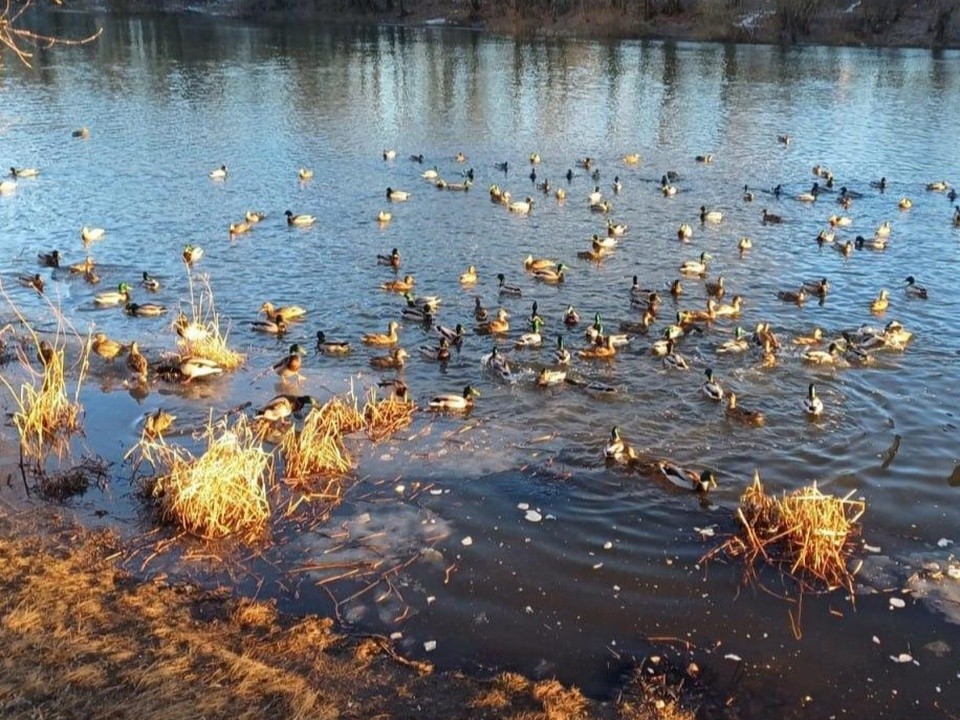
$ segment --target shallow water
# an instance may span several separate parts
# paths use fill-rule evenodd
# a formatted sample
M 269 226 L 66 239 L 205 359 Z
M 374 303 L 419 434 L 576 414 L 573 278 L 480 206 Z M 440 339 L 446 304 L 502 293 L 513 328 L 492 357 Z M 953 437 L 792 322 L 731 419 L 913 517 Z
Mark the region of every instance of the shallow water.
M 189 242 L 207 250 L 196 271 L 209 274 L 234 344 L 250 356 L 247 368 L 232 377 L 183 389 L 159 383 L 147 393 L 127 392 L 125 371 L 95 363 L 84 397 L 88 448 L 117 462 L 136 439 L 143 414 L 162 405 L 179 415 L 185 441 L 210 412 L 267 400 L 279 389 L 269 368 L 293 341 L 310 344 L 317 328 L 357 343 L 346 359 L 308 356 L 301 389 L 320 397 L 378 381 L 358 337 L 399 317 L 402 300 L 377 288 L 393 274 L 374 259 L 397 246 L 420 294 L 442 295 L 441 322 L 472 326 L 473 297 L 497 307 L 496 272 L 523 286 L 523 299 L 505 299 L 516 338 L 535 299 L 551 346 L 568 303 L 587 319 L 601 311 L 608 329 L 639 315 L 628 303 L 631 276 L 655 288 L 674 278 L 680 262 L 710 251 L 712 272 L 745 297 L 744 328 L 767 319 L 784 340 L 820 325 L 827 333 L 897 318 L 917 334 L 905 354 L 881 353 L 871 368 L 809 369 L 788 344 L 775 370 L 713 351 L 736 324 L 726 320 L 681 344 L 693 371 L 671 374 L 647 354 L 649 339 L 638 338 L 612 363 L 576 363 L 580 374 L 618 389 L 606 399 L 573 387 L 538 391 L 532 379 L 548 350 L 514 355 L 524 368 L 515 384 L 502 383 L 480 370 L 491 341 L 471 335 L 445 368 L 413 358 L 402 374 L 418 401 L 474 383 L 483 393 L 469 419 L 420 417 L 408 434 L 376 447 L 357 443 L 359 483 L 326 530 L 279 525 L 276 546 L 248 564 L 264 586 L 238 579 L 240 590 L 276 595 L 286 609 L 330 611 L 316 573 L 287 571 L 327 559 L 383 558 L 395 564 L 433 547 L 397 574 L 394 593 L 378 589 L 340 607 L 344 619 L 372 630 L 403 633 L 399 645 L 415 656 L 436 639 L 431 659 L 446 667 L 499 666 L 558 676 L 602 696 L 627 660 L 672 637 L 692 643 L 719 683 L 755 689 L 807 717 L 874 713 L 889 717 L 960 705 L 957 628 L 919 603 L 891 615 L 886 595 L 863 595 L 854 608 L 838 594 L 804 599 L 801 641 L 792 637 L 787 602 L 755 589 L 738 591 L 739 568 L 697 562 L 713 544 L 694 529 L 733 530 L 731 511 L 756 467 L 771 488 L 790 490 L 816 479 L 823 489 L 865 497 L 864 539 L 894 558 L 923 556 L 941 537 L 956 539 L 957 488 L 947 485 L 957 459 L 955 273 L 960 254 L 949 201 L 924 185 L 957 171 L 960 152 L 943 121 L 960 91 L 960 54 L 927 52 L 566 41 L 526 43 L 452 30 L 387 28 L 348 32 L 292 27 L 258 28 L 195 16 L 162 19 L 61 15 L 54 22 L 76 33 L 102 23 L 105 36 L 91 47 L 41 52 L 34 71 L 9 64 L 0 80 L 0 166 L 35 165 L 43 172 L 0 199 L 4 289 L 31 316 L 46 321 L 46 305 L 14 280 L 36 270 L 36 252 L 59 248 L 70 263 L 84 258 L 78 228 L 103 225 L 108 236 L 90 248 L 103 280 L 98 288 L 46 270 L 49 296 L 80 331 L 94 326 L 121 340 L 137 339 L 153 359 L 175 346 L 168 320 L 134 319 L 92 306 L 93 293 L 130 280 L 137 300 L 176 305 L 188 292 L 180 251 Z M 705 501 L 602 464 L 602 448 L 614 423 L 636 447 L 719 473 L 720 487 Z M 869 236 L 883 219 L 894 225 L 889 249 L 843 257 L 813 240 L 837 207 L 833 193 L 808 206 L 788 198 L 810 187 L 816 162 L 830 166 L 840 184 L 860 192 L 838 237 Z M 85 517 L 101 511 L 130 531 L 149 526 L 120 462 L 111 486 L 75 502 Z M 619 248 L 600 267 L 575 259 L 604 224 L 584 199 L 596 183 L 614 203 L 612 217 L 631 226 Z M 766 412 L 763 429 L 735 426 L 697 392 L 706 365 L 747 405 Z M 310 317 L 280 342 L 258 336 L 246 325 L 266 299 L 306 306 Z M 555 257 L 571 267 L 561 288 L 538 285 L 522 270 L 526 254 Z M 775 292 L 824 275 L 832 282 L 828 300 L 800 308 L 778 301 Z M 477 186 L 469 193 L 438 192 L 418 177 L 433 164 L 451 181 L 474 167 Z M 491 182 L 538 201 L 530 217 L 514 216 L 487 199 Z M 798 406 L 810 381 L 816 381 L 828 410 L 821 422 L 807 423 Z M 527 156 L 541 153 L 537 174 L 569 192 L 563 205 L 533 189 Z M 232 242 L 225 230 L 249 209 L 265 209 L 269 219 Z M 421 326 L 404 324 L 401 343 L 410 350 L 436 341 Z M 290 230 L 281 217 L 286 208 L 319 216 L 311 230 Z M 586 155 L 596 157 L 601 179 L 562 176 Z M 901 288 L 908 273 L 930 289 L 930 301 L 908 301 Z M 665 200 L 656 182 L 669 168 L 680 173 L 680 194 Z M 881 319 L 870 315 L 868 304 L 882 286 L 891 290 L 891 307 Z M 690 278 L 680 308 L 703 307 L 703 285 Z M 482 275 L 476 290 L 462 290 L 456 279 L 472 263 Z M 726 212 L 718 227 L 696 222 L 701 204 Z M 165 285 L 152 297 L 136 284 L 145 269 Z M 386 203 L 387 185 L 413 191 L 410 203 Z M 940 658 L 921 648 L 943 638 L 955 651 Z M 759 222 L 764 205 L 788 219 L 780 227 Z M 676 307 L 668 295 L 654 331 L 664 328 Z M 888 656 L 910 651 L 921 665 L 893 665 Z M 676 242 L 678 224 L 694 224 L 692 242 Z M 564 335 L 575 351 L 588 321 Z M 225 183 L 206 176 L 223 162 L 230 170 Z M 746 234 L 755 247 L 740 258 L 735 242 Z M 521 503 L 542 513 L 542 523 L 526 522 Z M 762 191 L 779 183 L 788 191 L 780 201 Z M 758 190 L 755 203 L 741 200 L 744 182 Z M 637 168 L 619 161 L 630 151 L 643 154 Z M 382 208 L 395 216 L 386 228 L 373 220 Z M 882 175 L 892 183 L 885 194 L 869 186 Z M 80 124 L 91 128 L 89 140 L 69 137 Z M 896 210 L 901 195 L 915 200 L 909 213 Z M 309 183 L 296 179 L 302 165 L 316 172 Z M 707 151 L 717 156 L 710 166 L 693 161 Z M 383 162 L 382 149 L 397 148 L 397 160 Z M 787 148 L 775 142 L 778 132 L 794 136 Z M 744 658 L 742 676 L 727 652 Z M 362 586 L 338 588 L 341 600 Z M 898 435 L 899 452 L 883 462 Z

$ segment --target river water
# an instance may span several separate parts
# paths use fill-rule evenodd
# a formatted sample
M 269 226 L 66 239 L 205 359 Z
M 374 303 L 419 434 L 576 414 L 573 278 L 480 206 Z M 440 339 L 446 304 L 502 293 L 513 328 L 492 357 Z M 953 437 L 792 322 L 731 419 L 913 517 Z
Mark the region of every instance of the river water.
M 380 557 L 387 567 L 404 564 L 391 581 L 340 605 L 342 620 L 365 630 L 394 634 L 399 649 L 449 668 L 499 667 L 559 677 L 604 697 L 629 659 L 689 646 L 719 686 L 763 698 L 753 715 L 907 717 L 960 707 L 960 635 L 949 604 L 913 600 L 891 611 L 888 598 L 922 562 L 946 560 L 956 539 L 958 488 L 948 483 L 959 455 L 956 407 L 958 233 L 950 201 L 925 183 L 956 177 L 960 154 L 950 127 L 960 92 L 960 55 L 950 53 L 562 40 L 531 43 L 442 28 L 338 30 L 298 25 L 262 28 L 200 16 L 156 18 L 63 14 L 47 20 L 53 30 L 79 34 L 104 26 L 103 38 L 88 46 L 39 52 L 32 71 L 7 60 L 0 76 L 0 166 L 39 166 L 42 174 L 0 198 L 0 238 L 4 288 L 30 318 L 49 323 L 46 305 L 15 278 L 37 271 L 36 253 L 58 248 L 70 263 L 84 258 L 80 226 L 105 226 L 107 237 L 90 248 L 103 282 L 98 287 L 46 270 L 47 294 L 82 333 L 94 326 L 157 357 L 175 346 L 168 320 L 135 319 L 93 306 L 93 293 L 129 280 L 138 300 L 176 305 L 188 292 L 180 252 L 190 242 L 207 250 L 196 271 L 209 274 L 234 344 L 250 356 L 245 370 L 211 383 L 128 392 L 124 369 L 95 362 L 84 393 L 86 446 L 114 463 L 110 485 L 70 503 L 84 517 L 135 533 L 152 527 L 121 458 L 139 435 L 142 414 L 163 406 L 188 426 L 247 400 L 259 406 L 279 390 L 269 367 L 296 340 L 311 347 L 315 330 L 355 342 L 351 356 L 307 356 L 300 391 L 323 398 L 354 385 L 358 393 L 390 373 L 372 371 L 359 337 L 399 318 L 403 300 L 378 288 L 392 273 L 374 259 L 396 246 L 420 293 L 442 296 L 441 322 L 472 327 L 474 296 L 496 309 L 498 271 L 523 288 L 523 297 L 502 299 L 513 318 L 509 349 L 537 300 L 549 346 L 560 331 L 576 351 L 595 311 L 609 328 L 640 317 L 629 301 L 631 277 L 657 289 L 676 277 L 680 262 L 710 252 L 711 273 L 744 298 L 743 327 L 766 321 L 787 341 L 776 368 L 759 368 L 756 356 L 716 356 L 737 323 L 725 320 L 681 342 L 692 372 L 670 372 L 648 353 L 651 339 L 637 336 L 610 364 L 574 360 L 581 377 L 615 389 L 604 394 L 570 386 L 541 391 L 532 382 L 549 351 L 513 353 L 521 370 L 512 384 L 484 372 L 479 361 L 493 343 L 471 334 L 445 367 L 413 357 L 402 374 L 417 401 L 473 383 L 482 394 L 469 418 L 420 416 L 409 431 L 377 447 L 355 442 L 359 481 L 327 527 L 276 521 L 274 545 L 233 560 L 250 574 L 230 573 L 238 591 L 275 597 L 286 610 L 331 612 L 331 600 L 307 565 Z M 764 572 L 764 587 L 741 587 L 739 566 L 698 560 L 734 527 L 733 509 L 756 467 L 771 490 L 791 490 L 816 480 L 822 490 L 864 498 L 865 582 L 854 605 L 840 593 L 804 598 L 798 640 L 791 628 L 791 586 Z M 788 339 L 821 326 L 827 335 L 893 318 L 916 333 L 904 353 L 879 353 L 870 367 L 813 368 L 804 364 Z M 603 448 L 614 423 L 637 448 L 719 474 L 708 500 L 603 464 Z M 839 208 L 835 191 L 808 205 L 792 198 L 812 185 L 817 163 L 858 194 L 837 239 L 867 236 L 885 219 L 893 225 L 888 249 L 842 255 L 814 240 Z M 614 205 L 610 217 L 630 226 L 619 247 L 600 265 L 577 259 L 606 218 L 588 209 L 587 196 L 596 184 Z M 761 429 L 733 424 L 698 392 L 706 366 L 767 420 Z M 306 306 L 309 318 L 279 343 L 250 331 L 263 300 Z M 536 284 L 522 267 L 526 254 L 556 258 L 570 267 L 563 286 Z M 832 286 L 825 303 L 785 304 L 776 294 L 825 275 Z M 536 203 L 526 218 L 491 203 L 486 190 L 493 182 Z M 704 285 L 693 277 L 679 306 L 666 296 L 654 336 L 678 308 L 703 308 Z M 419 176 L 433 165 L 452 183 L 474 169 L 472 192 L 439 192 Z M 150 566 L 222 581 L 214 566 L 179 561 L 177 553 Z M 255 231 L 231 241 L 226 228 L 251 208 L 269 213 Z M 808 423 L 799 405 L 814 380 L 827 408 L 821 421 Z M 542 155 L 536 177 L 568 191 L 565 204 L 538 191 L 529 177 L 531 152 Z M 436 337 L 409 321 L 401 327 L 401 344 L 413 354 Z M 318 216 L 314 228 L 293 231 L 282 221 L 285 209 Z M 902 289 L 907 274 L 929 289 L 930 300 L 909 300 Z M 161 278 L 163 290 L 151 297 L 136 284 L 144 269 Z M 663 198 L 658 179 L 669 170 L 679 173 L 677 196 Z M 878 319 L 868 308 L 881 288 L 890 289 L 890 308 Z M 460 287 L 457 276 L 473 263 L 482 278 L 474 290 Z M 569 303 L 585 318 L 578 328 L 564 331 L 561 316 Z M 699 224 L 700 205 L 724 210 L 720 225 Z M 383 194 L 388 186 L 412 191 L 410 202 L 389 204 Z M 325 585 L 342 601 L 368 582 Z M 599 180 L 574 164 L 583 156 L 594 157 Z M 761 223 L 762 207 L 786 217 L 781 225 Z M 694 226 L 690 243 L 676 240 L 680 222 Z M 222 183 L 207 176 L 223 163 L 230 172 Z M 384 208 L 394 213 L 387 227 L 374 221 Z M 743 235 L 754 240 L 749 253 L 736 251 Z M 70 136 L 82 124 L 92 131 L 85 141 Z M 8 429 L 2 446 L 11 458 L 15 445 Z M 890 182 L 883 194 L 870 185 L 882 176 Z M 638 166 L 620 160 L 628 152 L 643 156 Z M 315 171 L 310 181 L 297 180 L 300 166 Z M 758 194 L 753 203 L 743 200 L 744 183 Z M 906 651 L 917 663 L 890 661 Z

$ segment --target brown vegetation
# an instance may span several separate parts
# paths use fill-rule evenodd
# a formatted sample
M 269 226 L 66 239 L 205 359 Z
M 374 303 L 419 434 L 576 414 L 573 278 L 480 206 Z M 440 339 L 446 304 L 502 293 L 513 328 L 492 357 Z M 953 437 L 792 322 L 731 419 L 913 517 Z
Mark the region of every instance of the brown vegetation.
M 33 4 L 33 0 L 6 0 L 3 7 L 0 11 L 0 50 L 4 47 L 8 48 L 25 66 L 30 67 L 33 53 L 28 50 L 28 46 L 47 48 L 58 44 L 65 45 L 80 45 L 89 43 L 98 38 L 103 29 L 98 29 L 96 33 L 86 37 L 77 39 L 71 39 L 58 36 L 35 32 L 23 26 L 23 17 Z M 58 5 L 62 4 L 61 0 L 51 0 L 50 5 Z
M 193 276 L 188 267 L 188 276 L 190 296 L 190 313 L 187 317 L 187 322 L 206 331 L 201 337 L 179 337 L 178 344 L 182 357 L 197 357 L 212 361 L 225 370 L 232 371 L 240 367 L 245 361 L 244 355 L 230 348 L 227 341 L 228 331 L 223 328 L 216 307 L 214 295 L 208 277 L 204 276 L 200 278 L 201 286 L 198 293 L 194 289 Z

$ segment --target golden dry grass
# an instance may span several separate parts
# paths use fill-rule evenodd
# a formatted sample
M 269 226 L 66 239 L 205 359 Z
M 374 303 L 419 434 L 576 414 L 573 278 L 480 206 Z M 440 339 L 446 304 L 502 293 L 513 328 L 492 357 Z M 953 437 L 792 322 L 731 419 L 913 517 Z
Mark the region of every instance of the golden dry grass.
M 188 275 L 190 302 L 190 311 L 187 315 L 188 320 L 207 331 L 205 337 L 196 339 L 178 338 L 178 345 L 182 357 L 200 357 L 214 362 L 227 371 L 237 370 L 245 361 L 245 355 L 230 348 L 228 344 L 228 331 L 223 328 L 219 315 L 216 309 L 214 294 L 208 277 L 204 275 L 199 277 L 200 285 L 199 293 L 195 290 L 193 276 L 188 267 Z
M 214 539 L 240 533 L 248 538 L 257 537 L 265 527 L 271 512 L 266 489 L 273 479 L 272 454 L 266 451 L 245 417 L 241 416 L 230 426 L 225 420 L 217 423 L 209 422 L 205 432 L 206 449 L 197 457 L 187 449 L 169 444 L 161 438 L 142 437 L 139 446 L 142 457 L 152 464 L 157 473 L 152 482 L 152 493 L 158 498 L 162 517 L 203 538 Z
M 317 475 L 342 475 L 353 469 L 353 463 L 343 443 L 343 437 L 340 425 L 341 421 L 351 422 L 348 405 L 335 398 L 320 408 L 314 408 L 307 414 L 299 431 L 292 425 L 283 435 L 280 445 L 285 464 L 285 473 L 288 477 L 300 479 Z
M 363 410 L 363 415 L 366 426 L 366 432 L 371 441 L 378 442 L 411 425 L 417 407 L 415 403 L 393 396 L 383 399 L 379 399 L 375 389 L 371 389 Z
M 741 534 L 732 537 L 719 548 L 732 557 L 744 557 L 749 572 L 760 557 L 770 564 L 785 568 L 790 575 L 799 581 L 804 589 L 833 589 L 844 587 L 852 593 L 853 572 L 849 567 L 855 539 L 860 533 L 859 521 L 865 511 L 865 502 L 851 499 L 854 490 L 842 498 L 822 493 L 815 484 L 778 497 L 768 493 L 756 473 L 753 483 L 742 494 L 736 516 L 741 525 Z

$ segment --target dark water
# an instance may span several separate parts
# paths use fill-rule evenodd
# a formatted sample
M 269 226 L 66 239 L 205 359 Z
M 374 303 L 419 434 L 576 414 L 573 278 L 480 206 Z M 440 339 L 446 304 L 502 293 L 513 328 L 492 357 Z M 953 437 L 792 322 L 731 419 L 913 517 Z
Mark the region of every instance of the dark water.
M 404 437 L 373 447 L 357 442 L 359 483 L 329 526 L 315 530 L 278 522 L 277 545 L 263 552 L 239 588 L 276 596 L 286 609 L 330 611 L 330 597 L 315 584 L 324 574 L 294 571 L 312 563 L 384 557 L 384 569 L 421 556 L 385 584 L 339 607 L 345 622 L 402 636 L 397 644 L 414 656 L 435 639 L 430 658 L 445 667 L 499 666 L 558 676 L 603 696 L 625 660 L 664 644 L 690 643 L 721 685 L 742 682 L 804 716 L 906 716 L 960 706 L 958 627 L 920 602 L 892 612 L 886 595 L 806 597 L 802 607 L 802 640 L 794 639 L 788 612 L 796 607 L 757 589 L 738 590 L 739 568 L 697 562 L 717 542 L 694 528 L 733 531 L 732 510 L 756 467 L 771 488 L 789 490 L 816 479 L 823 490 L 865 498 L 864 538 L 894 560 L 946 559 L 939 538 L 957 539 L 957 488 L 948 484 L 957 455 L 956 396 L 958 235 L 945 194 L 925 191 L 926 182 L 956 176 L 960 153 L 949 126 L 960 91 L 960 56 L 951 53 L 565 41 L 532 44 L 450 30 L 383 28 L 346 33 L 299 27 L 257 28 L 199 17 L 156 19 L 63 15 L 50 20 L 63 32 L 106 31 L 94 46 L 40 53 L 33 71 L 8 62 L 0 76 L 0 166 L 39 166 L 42 174 L 0 199 L 4 289 L 26 313 L 44 323 L 46 305 L 14 280 L 36 270 L 35 253 L 58 247 L 70 263 L 85 257 L 78 228 L 103 225 L 108 236 L 90 248 L 103 281 L 97 288 L 46 272 L 49 296 L 82 333 L 92 326 L 122 340 L 137 339 L 152 358 L 176 346 L 167 320 L 138 320 L 92 306 L 93 294 L 151 270 L 165 285 L 157 297 L 137 288 L 134 298 L 176 305 L 188 292 L 180 252 L 187 242 L 206 248 L 197 270 L 209 274 L 234 344 L 250 356 L 247 368 L 229 378 L 183 390 L 159 384 L 145 397 L 126 391 L 124 370 L 95 364 L 85 393 L 87 446 L 117 463 L 110 488 L 89 493 L 76 505 L 87 517 L 100 510 L 132 532 L 145 524 L 121 457 L 138 436 L 141 415 L 162 405 L 188 426 L 246 400 L 259 405 L 278 391 L 269 367 L 293 340 L 309 343 L 316 329 L 353 341 L 399 317 L 402 300 L 377 288 L 391 273 L 373 258 L 397 246 L 421 293 L 442 295 L 441 322 L 471 326 L 474 295 L 496 308 L 496 272 L 523 286 L 523 299 L 505 299 L 516 338 L 535 299 L 552 345 L 568 303 L 611 328 L 640 316 L 628 304 L 631 275 L 656 288 L 676 277 L 678 264 L 708 250 L 731 292 L 745 297 L 744 328 L 767 320 L 784 340 L 821 325 L 827 333 L 897 319 L 916 334 L 906 353 L 880 353 L 870 368 L 810 369 L 788 343 L 775 369 L 760 369 L 755 355 L 716 357 L 714 349 L 737 324 L 726 320 L 681 345 L 692 372 L 668 372 L 648 354 L 649 338 L 636 337 L 612 364 L 575 362 L 581 375 L 617 389 L 611 398 L 572 388 L 537 390 L 532 381 L 548 351 L 516 353 L 523 370 L 511 385 L 483 373 L 479 360 L 492 342 L 472 335 L 445 368 L 413 358 L 403 374 L 417 400 L 474 383 L 483 394 L 469 419 L 421 417 Z M 635 446 L 695 467 L 716 468 L 721 485 L 707 501 L 602 465 L 602 448 L 614 423 Z M 844 257 L 813 239 L 839 209 L 834 192 L 809 205 L 789 199 L 810 187 L 817 162 L 858 193 L 839 238 L 867 235 L 884 219 L 893 225 L 888 250 Z M 301 388 L 322 398 L 353 385 L 360 392 L 384 376 L 369 369 L 370 351 L 358 345 L 348 358 L 308 357 Z M 600 267 L 575 259 L 605 219 L 587 209 L 586 196 L 598 183 L 630 231 Z M 697 392 L 708 364 L 745 405 L 764 410 L 768 422 L 757 430 L 732 424 Z M 257 336 L 245 324 L 267 300 L 305 305 L 310 318 L 280 343 Z M 571 267 L 561 288 L 537 284 L 522 270 L 526 254 L 560 259 Z M 825 304 L 785 305 L 775 293 L 826 275 L 833 289 Z M 469 193 L 439 192 L 418 177 L 434 164 L 452 182 L 474 167 L 477 186 Z M 538 202 L 530 217 L 515 216 L 487 199 L 492 182 Z M 799 403 L 814 380 L 828 409 L 820 423 L 806 422 Z M 569 192 L 565 205 L 534 190 L 527 157 L 542 154 L 536 175 Z M 234 242 L 226 232 L 249 208 L 266 210 L 270 218 Z M 319 216 L 314 229 L 289 230 L 281 219 L 286 208 Z M 417 325 L 402 326 L 402 345 L 411 351 L 436 340 Z M 601 179 L 562 177 L 582 156 L 594 156 Z M 930 301 L 909 301 L 901 289 L 908 273 L 929 289 Z M 678 196 L 662 198 L 657 182 L 669 168 L 680 173 Z M 880 319 L 869 314 L 869 302 L 882 287 L 891 291 L 891 307 Z M 691 278 L 679 308 L 703 307 L 703 284 Z M 722 224 L 700 226 L 699 206 L 723 208 Z M 386 186 L 413 191 L 411 202 L 387 206 Z M 465 291 L 456 279 L 472 263 L 482 282 Z M 675 229 L 685 220 L 695 226 L 692 242 L 678 244 Z M 760 223 L 763 206 L 788 218 L 782 226 Z M 953 648 L 941 658 L 922 647 L 941 638 Z M 363 587 L 363 582 L 330 586 L 342 600 Z M 664 328 L 676 308 L 667 297 L 654 332 Z M 572 349 L 580 348 L 586 323 L 565 335 Z M 230 169 L 225 183 L 206 176 L 222 163 Z M 736 241 L 751 236 L 754 249 L 739 257 Z M 743 183 L 759 190 L 755 203 L 742 201 Z M 787 190 L 780 201 L 761 191 L 779 183 Z M 395 215 L 387 228 L 374 222 L 381 208 Z M 85 142 L 69 137 L 82 124 L 93 132 Z M 883 175 L 891 182 L 884 194 L 869 185 Z M 619 160 L 632 151 L 643 155 L 638 167 Z M 298 182 L 298 167 L 314 169 L 312 181 Z M 763 576 L 769 589 L 788 592 L 774 576 Z M 889 660 L 909 651 L 920 666 Z M 909 213 L 896 209 L 902 195 L 915 201 Z M 693 160 L 707 151 L 717 158 L 710 166 Z M 542 522 L 524 520 L 527 507 L 541 513 Z M 884 462 L 897 436 L 899 453 Z

